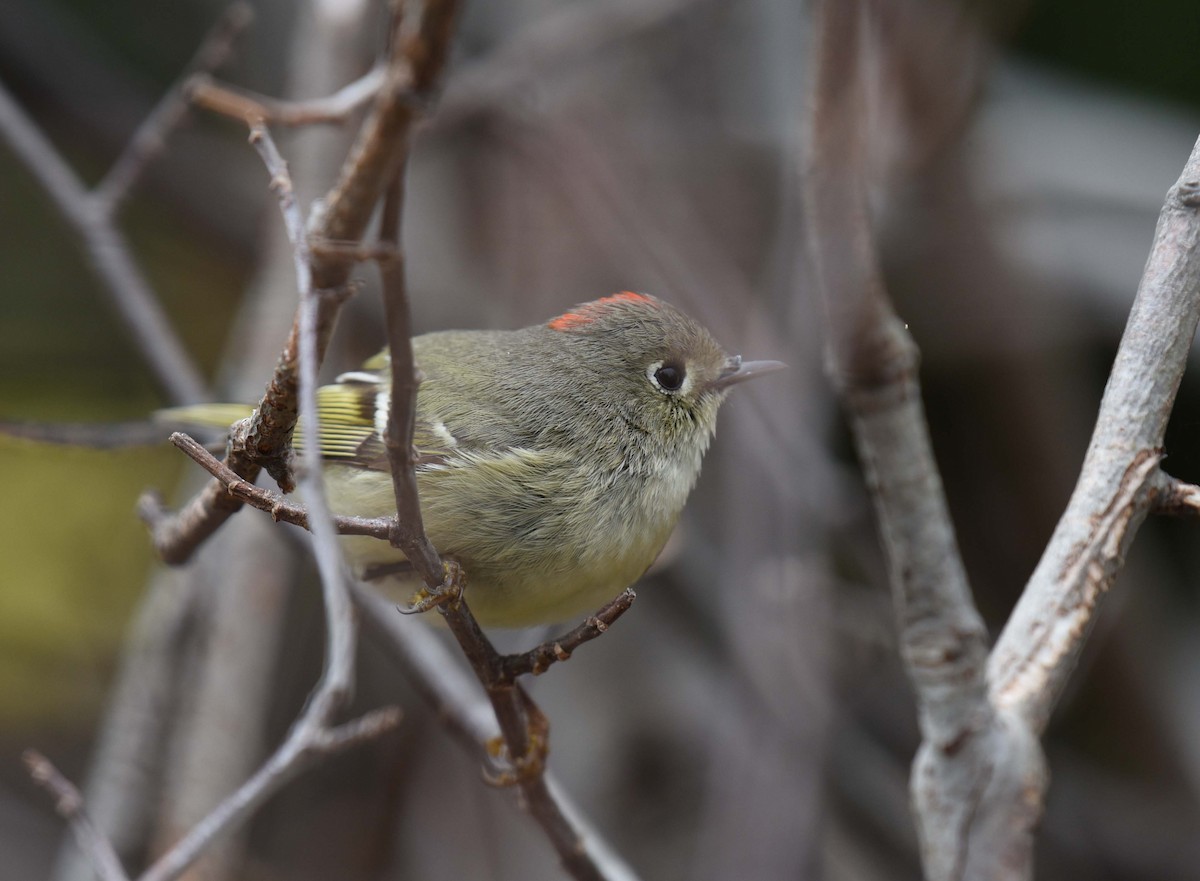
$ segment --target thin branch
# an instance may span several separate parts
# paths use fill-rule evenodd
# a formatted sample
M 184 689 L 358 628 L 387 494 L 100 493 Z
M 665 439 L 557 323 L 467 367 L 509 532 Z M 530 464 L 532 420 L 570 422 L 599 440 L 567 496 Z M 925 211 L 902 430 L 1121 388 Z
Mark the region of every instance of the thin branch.
M 310 511 L 309 526 L 314 536 L 313 547 L 322 583 L 327 631 L 325 671 L 286 740 L 260 769 L 164 855 L 142 877 L 141 881 L 174 881 L 213 841 L 241 823 L 271 794 L 319 756 L 354 745 L 393 728 L 400 721 L 398 708 L 383 708 L 338 728 L 331 723 L 348 701 L 353 688 L 356 629 L 341 556 L 325 497 L 317 424 L 316 392 L 319 355 L 319 296 L 313 291 L 310 257 L 304 225 L 287 168 L 266 128 L 255 124 L 250 139 L 268 168 L 292 246 L 300 300 L 298 340 L 299 397 L 301 406 L 313 417 L 305 420 L 305 458 L 301 481 Z
M 385 201 L 380 238 L 392 257 L 380 262 L 392 383 L 385 441 L 397 504 L 397 527 L 390 542 L 401 550 L 426 583 L 426 607 L 436 605 L 485 689 L 501 731 L 508 762 L 497 781 L 519 785 L 529 810 L 557 851 L 565 869 L 579 881 L 604 879 L 602 868 L 587 847 L 579 827 L 566 813 L 545 780 L 544 761 L 548 746 L 548 722 L 507 669 L 502 658 L 487 639 L 463 597 L 465 575 L 455 562 L 443 562 L 424 533 L 417 490 L 412 443 L 419 375 L 413 360 L 410 319 L 401 245 L 400 224 L 408 138 L 398 141 L 402 149 Z M 432 0 L 426 4 L 418 32 L 405 42 L 405 52 L 413 59 L 412 82 L 417 99 L 426 99 L 435 87 L 449 50 L 449 39 L 458 8 L 455 0 Z
M 276 522 L 284 522 L 309 530 L 309 513 L 307 507 L 285 499 L 282 495 L 252 483 L 242 478 L 222 461 L 217 459 L 207 448 L 186 434 L 176 433 L 170 437 L 171 442 L 216 479 L 225 492 L 238 502 L 248 504 L 271 515 Z M 332 520 L 338 534 L 370 536 L 384 540 L 388 539 L 393 529 L 393 518 L 365 518 L 336 515 Z
M 334 188 L 321 201 L 306 225 L 310 237 L 315 241 L 359 242 L 379 199 L 407 151 L 408 132 L 414 118 L 409 89 L 414 61 L 408 57 L 398 39 L 392 39 L 386 67 L 386 76 Z M 235 425 L 225 463 L 241 477 L 252 483 L 264 467 L 285 492 L 292 489 L 289 464 L 290 439 L 298 416 L 296 363 L 299 349 L 301 316 L 299 312 L 268 388 L 250 420 Z M 220 485 L 213 482 L 173 516 L 148 496 L 139 507 L 150 528 L 157 552 L 167 563 L 181 564 L 242 505 L 232 501 Z M 320 361 L 347 288 L 352 262 L 337 253 L 312 251 L 309 255 L 312 288 L 322 294 L 316 304 L 317 352 Z
M 355 602 L 362 615 L 366 635 L 408 674 L 411 680 L 462 746 L 476 759 L 487 758 L 489 745 L 500 735 L 494 710 L 479 688 L 479 682 L 464 670 L 442 640 L 424 624 L 395 615 L 393 606 L 364 585 L 352 585 Z M 548 769 L 542 777 L 548 798 L 567 820 L 572 831 L 564 840 L 577 842 L 579 856 L 573 859 L 586 860 L 594 867 L 598 877 L 610 881 L 636 881 L 637 875 L 589 825 Z
M 425 532 L 418 498 L 413 445 L 417 392 L 421 379 L 413 358 L 411 325 L 401 235 L 401 216 L 404 194 L 404 177 L 409 151 L 408 127 L 415 121 L 415 104 L 404 103 L 398 119 L 405 131 L 396 139 L 397 153 L 384 200 L 380 231 L 380 244 L 388 256 L 379 261 L 389 354 L 391 387 L 384 439 L 396 498 L 397 520 L 389 542 L 401 551 L 423 579 L 429 591 L 437 593 L 452 580 Z M 392 32 L 393 48 L 399 47 L 412 64 L 403 77 L 411 83 L 416 100 L 428 99 L 440 77 L 449 53 L 451 33 L 458 13 L 459 0 L 430 0 L 423 6 L 421 22 L 413 35 L 403 40 L 397 6 Z M 367 144 L 357 151 L 365 160 L 373 152 Z M 397 97 L 385 90 L 381 100 L 393 101 Z M 396 85 L 394 74 L 388 78 L 393 89 Z M 330 236 L 337 241 L 343 236 Z
M 1200 486 L 1182 481 L 1159 470 L 1155 476 L 1155 482 L 1152 511 L 1157 514 L 1180 517 L 1200 517 Z
M 375 710 L 352 722 L 330 728 L 318 720 L 313 701 L 318 696 L 315 692 L 305 712 L 293 727 L 287 739 L 258 771 L 195 826 L 139 877 L 138 881 L 174 881 L 193 864 L 211 843 L 243 823 L 273 794 L 320 758 L 337 752 L 394 729 L 400 720 L 400 712 L 395 706 Z
M 389 542 L 401 550 L 431 590 L 437 591 L 445 576 L 440 558 L 425 533 L 417 492 L 413 443 L 419 373 L 415 365 L 411 340 L 411 327 L 400 238 L 399 219 L 403 196 L 402 176 L 398 174 L 387 195 L 381 225 L 381 242 L 395 251 L 393 258 L 380 261 L 386 327 L 390 353 L 391 387 L 388 420 L 384 436 L 397 506 L 397 518 Z
M 430 0 L 423 7 L 421 21 L 412 35 L 401 41 L 397 14 L 394 18 L 391 55 L 383 84 L 338 182 L 308 225 L 313 241 L 335 242 L 342 247 L 311 251 L 285 185 L 287 174 L 262 124 L 262 117 L 251 114 L 254 141 L 272 172 L 296 255 L 302 310 L 280 365 L 295 363 L 296 342 L 312 374 L 299 385 L 303 408 L 315 416 L 306 422 L 306 480 L 319 478 L 319 446 L 316 435 L 315 365 L 319 360 L 320 341 L 311 350 L 308 330 L 317 319 L 310 310 L 311 290 L 338 290 L 347 280 L 351 263 L 344 251 L 359 241 L 379 197 L 388 189 L 382 228 L 384 242 L 378 253 L 383 277 L 393 381 L 386 440 L 396 489 L 400 525 L 392 528 L 389 539 L 400 546 L 420 574 L 488 694 L 505 741 L 511 780 L 520 786 L 531 814 L 538 820 L 570 873 L 578 879 L 606 879 L 595 849 L 589 847 L 577 818 L 569 815 L 544 777 L 545 719 L 514 680 L 462 600 L 463 574 L 457 564 L 442 562 L 422 529 L 410 446 L 418 378 L 412 358 L 411 335 L 399 237 L 399 212 L 403 194 L 401 177 L 407 158 L 411 127 L 422 105 L 428 102 L 449 53 L 450 37 L 459 6 L 456 0 Z M 262 500 L 250 487 L 257 474 L 256 465 L 244 470 L 233 460 L 261 413 L 262 406 L 250 422 L 235 427 L 226 462 L 209 471 L 221 475 L 173 522 L 159 518 L 155 525 L 156 538 L 172 530 L 181 547 L 194 548 L 205 535 L 179 535 L 178 523 L 199 505 L 211 513 L 198 515 L 202 530 L 211 530 L 245 499 Z M 340 557 L 321 564 L 322 547 L 331 545 L 335 529 L 328 517 L 313 515 L 305 523 L 319 531 L 316 542 L 333 631 Z M 321 707 L 337 661 L 337 643 L 331 637 L 330 664 L 309 709 Z M 568 642 L 576 645 L 604 629 L 592 622 Z M 188 455 L 204 458 L 195 448 Z
M 33 780 L 54 798 L 56 812 L 67 821 L 81 849 L 94 866 L 102 881 L 130 881 L 110 841 L 96 829 L 85 808 L 83 797 L 77 788 L 65 778 L 49 760 L 37 751 L 30 749 L 24 752 L 22 758 Z
M 632 606 L 637 594 L 631 586 L 610 602 L 569 632 L 556 639 L 549 640 L 523 653 L 505 656 L 501 660 L 505 677 L 513 680 L 524 674 L 540 675 L 555 663 L 569 660 L 576 649 L 606 632 L 611 625 Z
M 39 182 L 80 239 L 112 303 L 162 388 L 174 403 L 188 403 L 208 399 L 205 382 L 169 322 L 150 286 L 133 260 L 123 235 L 112 225 L 110 216 L 94 198 L 55 148 L 26 114 L 7 90 L 0 86 L 0 133 Z
M 196 105 L 216 113 L 242 121 L 248 125 L 257 120 L 272 124 L 292 127 L 319 124 L 345 124 L 351 115 L 376 96 L 385 79 L 386 69 L 382 64 L 373 68 L 363 76 L 327 97 L 303 101 L 283 101 L 217 82 L 210 77 L 201 75 L 193 77 L 190 87 L 191 100 Z
M 356 638 L 354 620 L 347 590 L 343 561 L 326 499 L 319 435 L 319 415 L 316 399 L 319 365 L 322 353 L 318 341 L 318 297 L 313 290 L 311 256 L 303 217 L 296 201 L 288 169 L 264 125 L 257 123 L 251 127 L 250 141 L 262 157 L 272 177 L 272 187 L 277 193 L 294 257 L 300 303 L 299 320 L 299 404 L 308 416 L 303 424 L 304 462 L 301 481 L 310 512 L 309 527 L 314 537 L 314 550 L 323 587 L 328 627 L 328 645 L 325 674 L 309 705 L 322 723 L 328 723 L 348 699 L 353 685 L 354 650 Z
M 1160 215 L 1153 244 L 1099 410 L 1096 425 L 1075 490 L 1040 561 L 995 648 L 989 669 L 993 698 L 999 706 L 1013 708 L 1040 733 L 1065 686 L 1093 622 L 1100 598 L 1110 587 L 1141 522 L 1155 504 L 1158 468 L 1165 431 L 1200 315 L 1200 144 L 1198 140 L 1176 184 L 1171 188 Z
M 0 435 L 44 443 L 105 450 L 158 445 L 163 441 L 164 429 L 162 425 L 150 420 L 113 423 L 55 423 L 0 420 Z
M 207 75 L 224 64 L 231 55 L 235 41 L 253 21 L 254 13 L 248 3 L 238 0 L 227 9 L 206 37 L 182 75 L 140 125 L 106 175 L 94 188 L 92 194 L 97 210 L 107 216 L 112 216 L 124 201 L 149 162 L 163 150 L 167 136 L 186 118 L 191 84 L 196 76 Z

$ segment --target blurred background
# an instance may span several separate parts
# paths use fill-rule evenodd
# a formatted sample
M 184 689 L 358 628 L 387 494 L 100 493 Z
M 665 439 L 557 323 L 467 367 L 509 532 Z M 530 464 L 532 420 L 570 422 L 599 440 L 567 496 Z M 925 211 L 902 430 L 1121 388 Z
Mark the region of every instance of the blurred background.
M 917 738 L 912 696 L 898 664 L 886 577 L 867 498 L 822 367 L 822 343 L 806 258 L 801 179 L 810 30 L 802 4 L 765 0 L 512 0 L 467 5 L 437 116 L 422 128 L 410 173 L 405 232 L 417 329 L 523 326 L 617 289 L 653 291 L 702 319 L 733 352 L 787 361 L 792 369 L 734 394 L 680 528 L 619 626 L 531 686 L 553 723 L 552 768 L 602 833 L 645 879 L 917 879 L 920 875 L 905 785 Z M 1200 131 L 1199 6 L 1191 0 L 978 0 L 959 3 L 894 0 L 878 25 L 897 62 L 873 128 L 878 220 L 889 287 L 923 352 L 923 382 L 934 441 L 975 595 L 994 635 L 1002 625 L 1071 491 L 1162 201 Z M 299 542 L 252 511 L 237 515 L 193 565 L 169 573 L 156 564 L 133 504 L 147 486 L 182 500 L 200 484 L 195 468 L 165 444 L 99 451 L 0 437 L 0 876 L 86 879 L 47 797 L 28 782 L 18 755 L 34 745 L 82 784 L 131 864 L 170 841 L 245 777 L 287 729 L 321 668 L 320 595 Z M 1053 778 L 1036 851 L 1040 878 L 1200 879 L 1200 544 L 1195 523 L 1150 521 L 1142 529 L 1045 741 Z M 363 635 L 358 708 L 398 702 L 407 713 L 399 731 L 305 773 L 190 876 L 207 879 L 559 878 L 552 851 L 507 793 L 490 790 L 378 644 Z M 264 172 L 240 125 L 196 112 L 146 174 L 119 222 L 189 353 L 221 398 L 257 399 L 290 323 L 295 301 L 290 256 Z M 132 422 L 167 403 L 65 222 L 0 137 L 0 421 Z M 86 182 L 97 181 L 224 8 L 212 0 L 0 0 L 0 78 Z M 255 1 L 256 21 L 219 77 L 266 94 L 318 98 L 364 74 L 381 48 L 385 14 L 368 0 Z M 331 186 L 354 125 L 278 132 L 305 203 Z M 380 347 L 383 335 L 373 270 L 362 267 L 363 289 L 344 312 L 327 368 L 332 376 Z M 1170 473 L 1200 481 L 1200 373 L 1186 375 L 1166 442 Z M 544 633 L 504 636 L 504 642 L 529 646 Z

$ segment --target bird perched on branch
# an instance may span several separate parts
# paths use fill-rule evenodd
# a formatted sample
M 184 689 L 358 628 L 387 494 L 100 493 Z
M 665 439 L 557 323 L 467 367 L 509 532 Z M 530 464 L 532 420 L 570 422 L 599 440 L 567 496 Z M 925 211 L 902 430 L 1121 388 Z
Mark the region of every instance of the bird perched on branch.
M 784 366 L 727 355 L 705 328 L 665 302 L 644 294 L 623 292 L 581 305 L 543 324 L 512 331 L 444 331 L 413 338 L 414 357 L 424 378 L 417 395 L 414 439 L 418 492 L 427 534 L 438 551 L 459 561 L 467 575 L 469 607 L 484 626 L 517 627 L 554 622 L 598 608 L 640 577 L 663 548 L 698 477 L 722 401 L 731 386 Z M 388 416 L 390 378 L 387 352 L 317 391 L 319 438 L 329 503 L 336 513 L 365 517 L 393 516 L 396 509 L 383 435 Z M 377 538 L 348 536 L 341 539 L 358 577 L 410 597 L 421 585 L 399 551 Z M 166 412 L 174 420 L 224 425 L 250 412 L 232 413 L 227 405 L 201 405 Z

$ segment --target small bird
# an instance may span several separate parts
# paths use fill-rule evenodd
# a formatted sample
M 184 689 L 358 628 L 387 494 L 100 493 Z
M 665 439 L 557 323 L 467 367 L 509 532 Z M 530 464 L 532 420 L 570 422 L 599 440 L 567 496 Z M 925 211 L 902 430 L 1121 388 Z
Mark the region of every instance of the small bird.
M 414 439 L 418 492 L 428 537 L 439 551 L 463 564 L 471 609 L 484 626 L 519 627 L 555 622 L 596 609 L 638 579 L 661 552 L 697 479 L 722 400 L 733 385 L 784 367 L 778 361 L 745 361 L 725 353 L 706 329 L 669 304 L 647 294 L 622 292 L 577 306 L 543 324 L 512 331 L 444 331 L 413 338 L 414 358 L 424 378 L 417 395 Z M 394 516 L 395 502 L 383 438 L 391 392 L 387 351 L 317 391 L 319 439 L 329 504 L 336 513 L 367 517 Z M 421 584 L 398 550 L 373 537 L 343 537 L 345 552 L 361 579 L 411 597 Z M 203 406 L 175 412 L 185 421 L 202 421 Z

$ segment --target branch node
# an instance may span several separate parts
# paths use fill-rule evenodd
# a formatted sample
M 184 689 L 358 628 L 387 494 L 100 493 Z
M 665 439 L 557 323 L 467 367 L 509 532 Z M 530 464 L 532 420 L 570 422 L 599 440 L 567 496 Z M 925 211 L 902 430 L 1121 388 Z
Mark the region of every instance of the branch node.
M 1183 207 L 1191 209 L 1200 208 L 1200 180 L 1187 180 L 1179 183 L 1176 189 L 1176 197 L 1179 204 Z
M 1157 514 L 1178 517 L 1200 517 L 1200 486 L 1186 482 L 1160 471 L 1155 482 L 1154 492 L 1152 496 L 1152 511 Z

